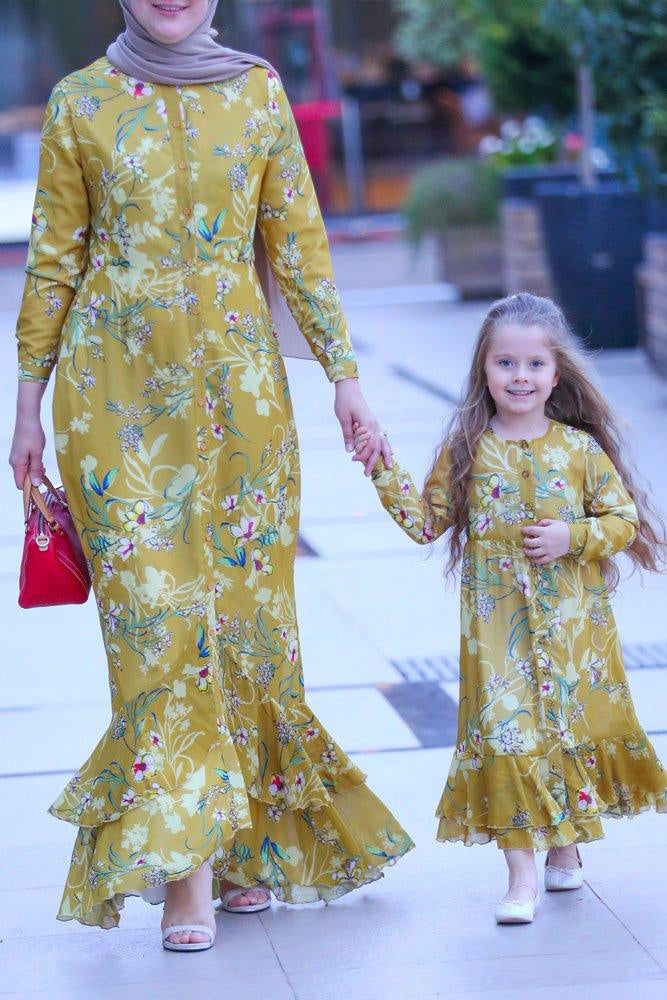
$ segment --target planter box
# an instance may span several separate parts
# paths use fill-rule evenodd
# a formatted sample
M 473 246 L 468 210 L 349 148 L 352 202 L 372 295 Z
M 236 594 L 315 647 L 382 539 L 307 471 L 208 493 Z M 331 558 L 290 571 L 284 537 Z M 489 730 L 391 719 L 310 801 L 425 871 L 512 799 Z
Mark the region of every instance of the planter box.
M 644 238 L 644 262 L 637 270 L 637 275 L 642 333 L 642 343 L 651 362 L 660 375 L 667 378 L 667 234 L 651 233 Z
M 439 239 L 442 267 L 442 279 L 456 286 L 463 299 L 474 299 L 496 297 L 502 293 L 502 260 L 500 232 L 498 226 L 484 225 L 450 227 Z
M 552 298 L 555 293 L 544 238 L 541 214 L 536 199 L 536 188 L 543 183 L 553 181 L 575 183 L 578 176 L 576 170 L 570 165 L 555 164 L 550 166 L 511 168 L 504 171 L 502 175 L 503 201 L 501 211 L 501 220 L 503 263 L 503 286 L 505 294 L 514 294 L 522 290 Z M 604 172 L 601 179 L 606 182 L 613 176 L 610 172 Z
M 543 183 L 537 186 L 536 193 L 541 212 L 549 263 L 557 299 L 577 334 L 593 347 L 625 348 L 637 345 L 639 332 L 635 272 L 642 258 L 642 243 L 645 220 L 645 207 L 638 192 L 617 182 L 607 182 L 593 190 L 586 190 L 578 184 Z
M 540 213 L 533 199 L 512 198 L 503 198 L 501 206 L 502 276 L 504 294 L 508 295 L 523 291 L 547 297 L 553 297 L 553 286 L 546 253 Z

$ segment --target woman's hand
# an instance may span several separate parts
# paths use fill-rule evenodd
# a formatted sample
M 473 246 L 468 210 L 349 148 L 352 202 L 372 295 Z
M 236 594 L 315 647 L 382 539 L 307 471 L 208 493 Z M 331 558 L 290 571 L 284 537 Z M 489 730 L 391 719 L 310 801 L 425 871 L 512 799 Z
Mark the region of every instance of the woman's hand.
M 45 383 L 21 381 L 18 388 L 17 411 L 13 440 L 8 461 L 13 471 L 17 488 L 21 490 L 28 471 L 33 485 L 40 485 L 44 473 L 43 456 L 45 445 L 45 435 L 42 427 L 40 413 L 40 402 L 45 389 Z
M 361 456 L 365 449 L 370 439 L 370 432 L 366 427 L 355 422 L 353 426 L 355 454 L 352 461 L 362 461 Z M 391 469 L 393 461 L 392 450 L 385 433 L 380 431 L 383 440 L 383 444 L 388 447 L 390 463 L 388 467 L 385 459 L 385 466 Z
M 521 528 L 523 539 L 524 553 L 534 564 L 546 564 L 567 554 L 570 546 L 570 534 L 569 525 L 562 520 L 542 519 L 536 525 L 526 526 Z
M 369 476 L 379 456 L 382 455 L 386 468 L 392 469 L 391 449 L 386 438 L 382 436 L 378 423 L 363 396 L 356 379 L 343 379 L 335 383 L 335 401 L 334 410 L 342 429 L 346 449 L 349 453 L 354 451 L 354 423 L 365 427 L 369 433 L 369 438 L 363 449 L 353 460 L 363 462 L 365 467 L 365 475 Z

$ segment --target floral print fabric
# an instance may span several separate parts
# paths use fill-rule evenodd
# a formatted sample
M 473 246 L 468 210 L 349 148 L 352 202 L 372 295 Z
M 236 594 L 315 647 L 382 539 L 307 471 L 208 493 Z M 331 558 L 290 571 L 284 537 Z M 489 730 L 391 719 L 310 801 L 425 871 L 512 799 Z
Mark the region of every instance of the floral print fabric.
M 108 661 L 112 722 L 93 752 L 51 807 L 51 813 L 80 827 L 59 916 L 105 926 L 115 925 L 125 893 L 157 888 L 212 859 L 216 873 L 242 885 L 262 884 L 292 903 L 335 897 L 379 876 L 383 867 L 410 849 L 412 843 L 305 704 L 293 584 L 300 483 L 298 446 L 283 360 L 253 264 L 253 235 L 258 224 L 282 292 L 330 381 L 357 375 L 356 365 L 332 277 L 326 235 L 291 110 L 278 77 L 259 67 L 221 84 L 174 87 L 133 81 L 102 59 L 63 80 L 52 92 L 45 119 L 25 292 L 17 330 L 20 379 L 45 381 L 56 364 L 53 416 L 59 469 L 90 566 Z
M 495 840 L 501 848 L 543 848 L 602 837 L 600 815 L 627 816 L 649 807 L 667 812 L 666 775 L 636 717 L 626 679 L 621 649 L 599 561 L 625 548 L 636 534 L 636 510 L 611 462 L 590 435 L 551 420 L 547 434 L 531 441 L 505 441 L 488 429 L 481 440 L 474 464 L 467 539 L 461 574 L 461 664 L 458 742 L 438 811 L 438 839 L 473 844 Z M 378 462 L 372 476 L 383 505 L 409 536 L 423 545 L 440 536 L 448 527 L 448 460 L 444 448 L 422 495 L 397 464 L 389 472 Z M 533 565 L 522 552 L 521 526 L 545 518 L 562 519 L 570 524 L 571 546 L 567 556 L 545 565 Z

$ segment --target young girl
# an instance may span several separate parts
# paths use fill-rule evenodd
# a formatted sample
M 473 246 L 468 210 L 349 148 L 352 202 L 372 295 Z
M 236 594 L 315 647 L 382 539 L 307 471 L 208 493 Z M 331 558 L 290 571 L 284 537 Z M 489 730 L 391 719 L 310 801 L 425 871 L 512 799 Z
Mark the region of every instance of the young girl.
M 611 410 L 594 383 L 588 364 L 558 307 L 550 300 L 523 293 L 495 302 L 482 324 L 463 398 L 421 494 L 397 464 L 388 472 L 379 462 L 371 474 L 383 506 L 413 540 L 425 545 L 449 530 L 449 573 L 461 559 L 461 664 L 458 742 L 438 811 L 438 840 L 482 844 L 494 840 L 504 851 L 509 871 L 509 889 L 494 911 L 498 923 L 531 922 L 539 900 L 534 850 L 547 849 L 544 882 L 547 890 L 575 889 L 584 882 L 578 844 L 602 837 L 601 816 L 630 816 L 649 808 L 667 812 L 667 777 L 635 715 L 609 600 L 619 574 L 610 557 L 624 549 L 635 566 L 658 571 L 665 561 L 664 527 L 629 471 Z M 355 445 L 362 449 L 367 438 L 363 427 L 356 427 Z

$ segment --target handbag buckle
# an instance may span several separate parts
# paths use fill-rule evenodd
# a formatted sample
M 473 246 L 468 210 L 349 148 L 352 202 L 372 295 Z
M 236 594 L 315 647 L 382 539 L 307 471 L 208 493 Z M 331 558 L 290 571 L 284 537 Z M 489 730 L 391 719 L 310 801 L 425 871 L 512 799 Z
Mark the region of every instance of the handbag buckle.
M 49 538 L 45 533 L 41 532 L 34 538 L 39 549 L 43 552 L 47 550 L 49 543 Z

